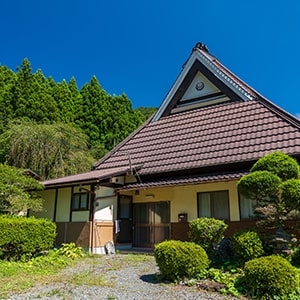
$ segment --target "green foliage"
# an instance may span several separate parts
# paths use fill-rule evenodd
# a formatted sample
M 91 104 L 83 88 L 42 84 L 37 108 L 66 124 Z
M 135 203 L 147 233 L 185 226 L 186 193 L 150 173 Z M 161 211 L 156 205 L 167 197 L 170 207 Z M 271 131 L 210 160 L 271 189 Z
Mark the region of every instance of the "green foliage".
M 284 202 L 291 210 L 294 209 L 299 209 L 300 207 L 300 180 L 298 179 L 290 179 L 288 180 L 287 180 L 281 184 L 281 197 Z
M 28 121 L 10 122 L 6 132 L 0 136 L 0 145 L 2 149 L 8 148 L 6 155 L 6 161 L 10 164 L 20 168 L 30 168 L 44 179 L 66 176 L 79 172 L 84 172 L 90 170 L 93 161 L 95 160 L 87 154 L 88 148 L 88 143 L 87 136 L 82 133 L 81 130 L 70 125 L 61 123 L 51 124 L 38 124 Z
M 237 297 L 239 296 L 239 292 L 235 286 L 237 280 L 240 275 L 238 272 L 234 273 L 234 274 L 230 272 L 225 272 L 214 268 L 210 268 L 207 272 L 206 277 L 207 278 L 214 282 L 217 282 L 221 284 L 224 284 L 225 286 L 220 292 L 223 294 L 229 294 L 234 296 Z
M 36 219 L 32 217 L 28 218 L 21 217 L 17 217 L 2 215 L 4 216 L 0 216 L 0 258 L 10 260 L 18 260 L 24 257 L 29 257 L 38 255 L 42 251 L 48 250 L 53 247 L 56 234 L 56 226 L 54 222 L 44 219 Z
M 52 249 L 43 254 L 32 258 L 29 260 L 9 261 L 5 260 L 0 260 L 0 298 L 5 299 L 10 298 L 11 294 L 19 293 L 33 286 L 38 282 L 45 285 L 45 277 L 48 282 L 55 282 L 61 277 L 56 275 L 63 268 L 77 261 L 58 254 L 58 250 Z M 68 277 L 64 277 L 66 280 Z M 69 282 L 65 283 L 69 285 Z
M 209 260 L 207 255 L 204 249 L 200 246 L 194 243 L 190 242 L 186 242 L 176 241 L 171 240 L 169 241 L 165 241 L 160 243 L 155 246 L 154 253 L 157 264 L 163 277 L 169 280 L 174 281 L 186 277 L 191 278 L 195 278 L 201 276 L 206 269 L 208 268 L 209 264 Z
M 28 209 L 36 210 L 40 210 L 42 207 L 42 200 L 33 192 L 29 193 L 30 190 L 40 190 L 44 187 L 38 181 L 27 174 L 25 170 L 10 166 L 6 165 L 0 164 L 0 212 L 4 212 L 12 214 L 16 214 L 25 213 L 26 215 Z
M 29 59 L 25 58 L 16 73 L 5 66 L 0 66 L 0 134 L 10 131 L 7 135 L 12 136 L 11 121 L 23 119 L 38 124 L 57 126 L 58 132 L 63 123 L 80 130 L 85 134 L 84 138 L 80 131 L 73 132 L 73 138 L 80 139 L 85 146 L 76 148 L 72 151 L 75 156 L 73 165 L 64 173 L 64 171 L 54 172 L 43 170 L 48 174 L 42 178 L 50 178 L 81 172 L 91 163 L 91 154 L 94 155 L 93 162 L 100 158 L 144 122 L 146 118 L 141 111 L 133 109 L 131 102 L 125 94 L 119 95 L 109 95 L 101 86 L 95 76 L 79 90 L 74 77 L 68 83 L 64 80 L 56 83 L 51 77 L 46 78 L 40 69 L 33 73 Z M 26 151 L 19 147 L 11 149 L 15 144 L 11 142 L 5 143 L 6 139 L 2 139 L 0 147 L 0 162 L 14 164 L 13 160 L 22 160 L 28 153 L 31 158 L 37 154 L 41 155 L 40 149 L 44 148 L 47 153 L 52 146 L 52 140 L 47 128 L 47 134 L 43 131 L 42 137 L 39 141 L 35 130 L 39 127 L 34 127 L 27 139 L 22 135 L 22 144 L 26 147 Z M 26 163 L 27 167 L 38 172 L 41 167 L 37 168 L 31 160 Z M 53 167 L 53 153 L 46 164 L 48 169 Z M 20 133 L 20 128 L 18 131 L 15 136 Z M 61 167 L 61 159 L 58 166 Z M 11 157 L 12 151 L 15 156 Z
M 135 110 L 139 112 L 143 115 L 143 116 L 145 120 L 146 120 L 152 116 L 157 110 L 157 108 L 151 107 L 139 107 Z
M 273 174 L 268 171 L 256 171 L 241 178 L 238 183 L 238 187 L 242 194 L 244 194 L 252 199 L 256 199 L 260 201 L 267 201 L 267 199 L 274 201 L 274 197 L 276 197 L 278 193 L 279 187 L 281 180 L 277 175 Z
M 259 236 L 256 232 L 250 231 L 245 231 L 243 232 L 239 232 L 234 234 L 232 238 L 232 244 L 233 250 L 240 263 L 243 264 L 248 261 L 252 259 L 257 258 L 263 255 L 264 253 L 263 244 Z
M 293 253 L 291 257 L 291 264 L 294 266 L 299 268 L 300 266 L 300 248 L 296 248 Z
M 119 96 L 115 96 L 108 95 L 99 83 L 95 75 L 91 80 L 89 84 L 85 84 L 80 91 L 81 99 L 81 104 L 76 117 L 76 122 L 89 138 L 90 143 L 93 147 L 97 147 L 100 144 L 104 145 L 106 149 L 111 150 L 114 146 L 120 142 L 139 126 L 144 120 L 142 116 L 139 112 L 132 109 L 131 102 L 125 94 Z
M 288 155 L 278 151 L 279 152 L 274 152 L 267 155 L 263 157 L 256 162 L 251 169 L 251 172 L 262 171 L 267 171 L 271 173 L 276 175 L 284 181 L 288 179 L 297 178 L 299 177 L 299 166 L 296 160 L 291 157 Z
M 282 226 L 283 222 L 289 218 L 291 212 L 299 209 L 300 197 L 299 165 L 295 159 L 281 152 L 275 152 L 267 155 L 256 162 L 251 169 L 251 173 L 242 177 L 238 183 L 238 187 L 241 193 L 254 200 L 257 200 L 258 205 L 255 209 L 258 214 L 262 218 L 257 224 L 259 227 L 272 225 L 278 228 Z
M 72 259 L 79 258 L 84 256 L 84 251 L 83 253 L 82 247 L 76 246 L 76 244 L 72 242 L 68 244 L 67 243 L 63 243 L 61 248 L 60 248 L 57 250 L 58 254 Z
M 299 275 L 293 266 L 285 259 L 279 256 L 273 255 L 250 260 L 246 263 L 244 269 L 244 282 L 248 290 L 252 296 L 262 299 L 288 299 L 287 297 L 299 288 Z
M 224 233 L 228 226 L 224 221 L 212 218 L 199 218 L 192 220 L 189 224 L 190 228 L 191 240 L 196 243 L 202 246 L 206 251 L 210 251 L 213 249 L 213 245 L 221 242 L 224 237 Z
M 215 267 L 220 268 L 223 270 L 232 270 L 236 268 L 239 264 L 235 255 L 232 247 L 232 243 L 230 238 L 224 238 L 219 244 L 216 249 L 212 252 L 211 257 L 212 262 L 211 265 Z

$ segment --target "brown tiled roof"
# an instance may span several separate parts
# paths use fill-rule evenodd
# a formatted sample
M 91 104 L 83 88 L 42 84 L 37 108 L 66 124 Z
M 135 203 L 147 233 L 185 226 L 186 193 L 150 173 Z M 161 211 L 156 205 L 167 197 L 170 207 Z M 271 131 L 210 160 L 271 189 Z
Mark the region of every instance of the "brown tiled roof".
M 109 178 L 113 176 L 116 176 L 128 173 L 134 170 L 132 169 L 138 169 L 138 167 L 131 166 L 124 166 L 122 167 L 118 167 L 102 170 L 96 170 L 84 173 L 82 173 L 74 175 L 67 176 L 60 178 L 47 180 L 42 182 L 46 187 L 62 185 L 76 184 L 80 183 L 84 184 L 85 183 L 99 182 L 100 180 L 104 180 Z
M 210 54 L 205 45 L 198 43 L 160 107 L 152 119 L 148 121 L 127 138 L 112 151 L 94 165 L 94 171 L 58 179 L 47 181 L 47 185 L 54 185 L 108 178 L 116 173 L 134 169 L 134 164 L 141 167 L 138 171 L 140 182 L 126 187 L 130 189 L 190 183 L 232 179 L 242 174 L 238 172 L 242 168 L 249 168 L 254 161 L 271 152 L 282 151 L 300 159 L 300 121 L 265 98 L 239 78 L 219 62 L 217 58 Z M 214 102 L 214 93 L 203 105 L 202 98 L 189 99 L 188 105 L 181 103 L 181 98 L 188 88 L 197 72 L 201 73 L 217 87 L 222 95 L 220 102 Z M 217 172 L 221 175 L 202 175 Z M 230 175 L 224 171 L 235 171 Z
M 253 161 L 273 151 L 280 150 L 288 154 L 300 154 L 300 124 L 296 122 L 291 122 L 289 118 L 283 116 L 283 112 L 275 107 L 268 108 L 265 103 L 255 100 L 241 101 L 229 102 L 197 109 L 161 118 L 157 121 L 148 123 L 144 126 L 108 155 L 102 159 L 94 166 L 98 169 L 102 169 L 128 166 L 129 161 L 135 165 L 142 165 L 141 175 L 153 174 L 192 169 L 199 169 L 212 166 L 225 165 L 247 161 Z
M 211 174 L 199 176 L 189 176 L 172 178 L 155 180 L 142 183 L 144 182 L 127 185 L 121 188 L 122 191 L 127 190 L 148 189 L 147 188 L 172 186 L 179 185 L 196 184 L 210 182 L 214 182 L 236 180 L 249 173 L 245 171 L 243 172 L 225 173 L 215 174 Z

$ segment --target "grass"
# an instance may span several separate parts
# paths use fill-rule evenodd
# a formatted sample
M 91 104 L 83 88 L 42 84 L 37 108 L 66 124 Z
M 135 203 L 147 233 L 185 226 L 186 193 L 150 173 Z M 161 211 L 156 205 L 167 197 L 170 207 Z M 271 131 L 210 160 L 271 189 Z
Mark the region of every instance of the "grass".
M 85 271 L 83 272 L 77 273 L 72 276 L 68 281 L 69 281 L 69 283 L 76 285 L 86 285 L 99 286 L 103 286 L 114 287 L 114 284 L 106 281 L 104 275 L 95 275 L 93 272 L 89 271 Z
M 26 262 L 16 262 L 0 261 L 0 299 L 8 298 L 12 294 L 24 293 L 34 286 L 41 285 L 46 285 L 50 283 L 60 283 L 64 285 L 80 285 L 101 286 L 114 287 L 114 276 L 106 280 L 104 274 L 108 271 L 121 269 L 130 266 L 135 266 L 152 258 L 148 255 L 136 255 L 132 254 L 124 255 L 118 255 L 112 259 L 106 259 L 102 256 L 89 256 L 73 258 L 58 255 L 54 250 L 49 255 L 36 258 Z M 52 295 L 56 295 L 62 298 L 64 291 L 56 288 L 44 295 L 40 295 L 40 297 Z M 78 271 L 69 271 L 68 267 L 71 267 L 79 263 Z M 112 295 L 108 295 L 108 299 L 114 299 Z
M 62 258 L 53 254 L 43 257 L 39 257 L 31 260 L 27 262 L 18 262 L 0 261 L 0 299 L 9 297 L 9 293 L 18 293 L 27 290 L 32 287 L 38 283 L 43 284 L 51 280 L 60 280 L 58 275 L 59 271 L 68 265 L 72 265 L 73 261 L 67 258 Z

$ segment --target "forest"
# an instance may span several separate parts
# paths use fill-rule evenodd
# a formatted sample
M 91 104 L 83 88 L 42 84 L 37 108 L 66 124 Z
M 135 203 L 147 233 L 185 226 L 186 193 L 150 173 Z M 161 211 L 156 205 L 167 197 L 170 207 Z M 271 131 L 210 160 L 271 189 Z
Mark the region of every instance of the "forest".
M 56 82 L 51 76 L 46 78 L 41 69 L 33 72 L 29 61 L 26 57 L 15 72 L 6 66 L 0 66 L 0 163 L 31 170 L 44 179 L 56 178 L 90 170 L 93 163 L 99 159 L 130 134 L 150 116 L 155 112 L 156 108 L 141 107 L 134 110 L 131 102 L 126 94 L 116 95 L 110 95 L 102 88 L 95 75 L 79 89 L 74 76 L 68 81 Z

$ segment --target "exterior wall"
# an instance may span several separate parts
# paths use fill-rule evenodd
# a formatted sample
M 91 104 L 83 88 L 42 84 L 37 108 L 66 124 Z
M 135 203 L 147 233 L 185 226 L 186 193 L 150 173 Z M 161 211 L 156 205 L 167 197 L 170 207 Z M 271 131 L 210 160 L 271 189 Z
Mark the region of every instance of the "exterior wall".
M 189 241 L 189 227 L 188 222 L 198 217 L 197 209 L 197 192 L 207 192 L 228 190 L 229 196 L 229 206 L 230 220 L 226 221 L 229 225 L 227 236 L 238 230 L 240 222 L 239 201 L 238 193 L 236 185 L 237 185 L 237 181 L 227 181 L 225 182 L 210 183 L 191 185 L 156 188 L 151 188 L 139 191 L 138 193 L 134 192 L 129 192 L 133 197 L 133 203 L 161 201 L 170 201 L 170 239 L 180 240 L 185 241 Z M 179 221 L 178 215 L 183 213 L 187 214 L 187 222 Z M 243 228 L 253 227 L 253 223 L 243 222 Z
M 117 197 L 113 188 L 103 187 L 105 186 L 100 186 L 96 191 L 95 208 L 94 221 L 92 225 L 93 226 L 92 233 L 93 238 L 93 242 L 91 242 L 92 252 L 98 254 L 105 254 L 105 247 L 106 243 L 110 242 L 114 242 L 114 234 L 115 230 L 114 221 L 117 217 Z
M 31 212 L 30 215 L 39 218 L 46 218 L 51 220 L 55 219 L 54 218 L 55 200 L 56 190 L 54 189 L 49 190 L 39 191 L 38 194 L 44 199 L 43 206 L 44 209 L 42 211 L 36 212 Z
M 70 219 L 70 213 L 71 201 L 72 191 L 71 187 L 67 187 L 69 188 L 59 188 L 58 191 L 57 199 L 56 216 L 55 221 L 58 222 L 68 222 Z
M 84 210 L 86 211 L 72 211 L 71 216 L 71 221 L 74 222 L 84 222 L 89 221 L 89 210 Z M 72 190 L 69 192 L 71 193 L 63 194 L 64 196 L 59 197 L 60 200 L 65 202 L 65 208 L 69 213 L 69 214 L 68 218 L 70 215 L 71 206 Z M 80 192 L 80 189 L 86 189 L 83 191 L 91 191 L 91 188 L 93 188 L 89 185 L 84 185 L 86 186 L 77 186 L 73 187 L 73 193 L 77 193 Z M 91 193 L 89 195 L 89 207 L 94 204 L 91 202 L 93 201 L 93 197 Z
M 101 186 L 96 192 L 95 220 L 98 221 L 112 221 L 117 219 L 117 197 L 114 192 L 114 189 L 106 187 Z
M 104 253 L 104 245 L 110 241 L 114 241 L 115 226 L 114 222 L 117 218 L 117 196 L 114 192 L 113 188 L 104 187 L 100 186 L 96 191 L 95 200 L 95 215 L 94 222 L 89 222 L 89 211 L 73 211 L 71 214 L 71 202 L 72 192 L 79 192 L 79 186 L 71 188 L 67 187 L 42 191 L 41 194 L 45 201 L 45 211 L 34 215 L 38 217 L 46 217 L 55 221 L 57 225 L 58 236 L 56 241 L 59 245 L 60 243 L 73 241 L 84 247 L 93 247 L 97 253 Z M 178 214 L 187 213 L 187 221 L 197 218 L 197 192 L 206 192 L 228 190 L 229 194 L 230 226 L 233 230 L 239 227 L 240 222 L 238 193 L 236 187 L 237 181 L 229 181 L 227 182 L 209 183 L 203 184 L 143 189 L 138 192 L 130 191 L 121 194 L 127 194 L 133 196 L 133 203 L 164 201 L 170 201 L 170 239 L 188 240 L 188 222 L 182 222 L 178 222 Z M 82 187 L 88 191 L 92 190 L 90 186 Z M 92 200 L 92 194 L 90 194 L 90 205 L 93 205 Z M 56 202 L 56 216 L 54 216 L 55 208 L 55 200 Z
M 80 246 L 84 248 L 89 248 L 90 242 L 90 230 L 91 226 L 90 222 L 56 222 L 57 230 L 57 235 L 56 240 L 55 242 L 57 246 L 61 245 L 62 243 L 66 243 L 75 242 L 77 246 Z
M 97 253 L 104 253 L 104 245 L 109 241 L 114 241 L 114 221 L 117 216 L 117 197 L 114 193 L 114 189 L 110 188 L 102 187 L 96 190 L 96 202 L 93 203 L 94 197 L 91 192 L 89 196 L 89 206 L 95 205 L 95 223 L 89 221 L 90 210 L 78 211 L 71 211 L 71 205 L 72 193 L 77 193 L 81 191 L 80 189 L 87 191 L 91 191 L 91 186 L 87 185 L 85 186 L 76 186 L 45 190 L 40 192 L 41 197 L 44 199 L 44 210 L 40 212 L 30 214 L 40 218 L 47 218 L 56 222 L 57 230 L 56 245 L 63 243 L 75 242 L 78 245 L 86 248 L 93 247 Z M 55 207 L 55 201 L 56 203 L 56 210 Z M 92 236 L 94 240 L 91 240 Z
M 111 242 L 115 243 L 114 242 L 114 222 L 104 221 L 106 222 L 101 221 L 103 222 L 96 222 L 95 221 L 93 234 L 94 238 L 94 242 L 92 246 L 92 252 L 98 254 L 105 254 L 105 247 L 106 243 Z
M 227 182 L 208 183 L 204 184 L 192 185 L 169 187 L 155 188 L 150 188 L 146 190 L 140 190 L 139 195 L 133 195 L 133 203 L 143 202 L 166 201 L 170 201 L 171 217 L 171 223 L 178 222 L 178 214 L 183 213 L 187 213 L 188 221 L 192 220 L 197 218 L 197 192 L 206 192 L 228 190 L 229 192 L 229 199 L 230 221 L 240 221 L 238 193 L 236 187 L 237 181 L 229 181 Z

